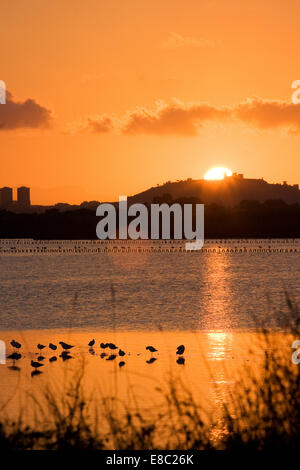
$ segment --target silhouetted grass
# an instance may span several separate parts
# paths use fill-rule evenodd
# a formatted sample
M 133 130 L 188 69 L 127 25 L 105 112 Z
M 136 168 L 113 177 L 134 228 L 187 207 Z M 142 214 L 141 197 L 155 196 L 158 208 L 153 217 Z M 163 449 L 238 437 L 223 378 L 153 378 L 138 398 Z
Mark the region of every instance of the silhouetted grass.
M 274 344 L 279 336 L 268 330 L 262 328 L 259 344 L 254 348 L 260 348 L 265 355 L 262 367 L 255 371 L 251 364 L 251 359 L 253 352 L 249 351 L 250 362 L 242 371 L 228 400 L 223 405 L 221 415 L 217 418 L 209 416 L 187 387 L 180 380 L 170 379 L 166 387 L 158 389 L 164 400 L 159 409 L 148 411 L 141 411 L 138 407 L 128 406 L 113 396 L 109 398 L 94 394 L 86 397 L 84 383 L 84 363 L 68 381 L 62 394 L 56 388 L 46 387 L 43 403 L 32 396 L 33 404 L 38 411 L 35 424 L 31 427 L 25 427 L 21 418 L 16 422 L 2 420 L 0 427 L 0 449 L 23 449 L 80 450 L 103 449 L 135 450 L 144 449 L 194 449 L 261 450 L 285 448 L 297 448 L 300 443 L 300 368 L 291 362 L 292 351 L 291 344 L 296 339 L 300 339 L 300 317 L 296 304 L 286 295 L 288 311 L 278 312 L 278 330 L 284 331 L 284 341 Z

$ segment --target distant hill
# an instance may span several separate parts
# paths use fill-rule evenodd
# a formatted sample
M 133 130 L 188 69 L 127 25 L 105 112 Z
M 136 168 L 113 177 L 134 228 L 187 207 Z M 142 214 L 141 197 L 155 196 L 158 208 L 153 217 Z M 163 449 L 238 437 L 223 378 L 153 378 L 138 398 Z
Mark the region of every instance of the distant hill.
M 300 203 L 300 191 L 298 185 L 290 185 L 285 182 L 282 184 L 271 184 L 262 179 L 254 179 L 244 178 L 243 175 L 234 173 L 231 177 L 226 177 L 222 180 L 203 180 L 205 179 L 196 180 L 190 179 L 173 182 L 169 181 L 163 184 L 148 189 L 135 195 L 128 197 L 128 204 L 141 203 L 160 203 L 164 202 L 171 203 L 178 200 L 181 202 L 202 202 L 207 205 L 212 204 L 216 204 L 228 208 L 237 206 L 243 201 L 257 201 L 261 203 L 274 200 L 280 200 L 288 204 Z M 85 201 L 78 205 L 74 205 L 60 202 L 51 206 L 33 205 L 26 207 L 22 207 L 14 202 L 10 205 L 5 207 L 0 206 L 0 210 L 5 209 L 14 213 L 31 213 L 42 214 L 48 211 L 68 212 L 84 209 L 94 212 L 100 203 L 99 201 Z M 115 205 L 118 201 L 113 202 Z
M 260 202 L 264 202 L 270 200 L 281 200 L 289 204 L 300 203 L 300 191 L 298 185 L 290 185 L 285 182 L 282 184 L 271 184 L 262 179 L 249 179 L 240 174 L 234 174 L 230 177 L 227 177 L 223 180 L 196 180 L 188 179 L 183 181 L 171 182 L 167 182 L 161 186 L 153 187 L 145 191 L 128 198 L 128 203 L 152 203 L 155 198 L 158 199 L 165 198 L 174 200 L 185 198 L 196 198 L 206 204 L 210 204 L 214 203 L 228 207 L 234 207 L 244 200 L 255 200 Z

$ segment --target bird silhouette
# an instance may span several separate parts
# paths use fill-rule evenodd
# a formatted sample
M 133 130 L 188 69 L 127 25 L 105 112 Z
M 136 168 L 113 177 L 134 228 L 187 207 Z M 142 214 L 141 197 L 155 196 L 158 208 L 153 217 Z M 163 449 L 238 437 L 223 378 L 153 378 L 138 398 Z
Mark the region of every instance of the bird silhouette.
M 64 350 L 68 350 L 74 347 L 73 345 L 70 345 L 62 341 L 59 342 L 59 343 Z
M 107 344 L 109 348 L 109 349 L 114 350 L 119 348 L 115 345 L 116 344 L 111 343 L 107 343 Z
M 152 353 L 159 351 L 154 347 L 152 346 L 148 346 L 147 345 L 146 350 L 148 350 Z
M 118 365 L 119 365 L 119 366 L 121 369 L 124 365 L 125 367 L 125 362 L 124 361 L 120 361 Z
M 101 342 L 100 345 L 100 346 L 102 349 L 106 349 L 108 346 L 108 344 L 106 343 Z
M 89 347 L 93 347 L 95 344 L 95 340 L 93 340 L 95 339 L 91 340 L 88 344 Z
M 183 354 L 185 350 L 185 346 L 183 345 L 181 345 L 177 347 L 177 351 L 176 353 L 177 355 L 181 355 Z
M 181 357 L 178 357 L 176 362 L 178 363 L 176 364 L 183 365 L 185 364 L 185 358 L 180 356 Z
M 54 352 L 57 348 L 57 346 L 52 343 L 49 343 L 49 348 L 53 350 Z
M 121 357 L 125 356 L 126 353 L 121 349 L 120 349 L 118 353 L 120 357 L 121 355 Z
M 10 344 L 14 347 L 14 348 L 19 349 L 21 348 L 21 344 L 14 340 L 12 340 Z
M 38 362 L 42 362 L 45 358 L 44 356 L 40 356 L 37 358 Z
M 15 361 L 20 359 L 23 356 L 19 353 L 15 352 L 10 355 L 6 357 L 8 357 L 8 359 L 11 359 Z
M 50 362 L 52 363 L 53 362 L 57 361 L 57 357 L 55 356 L 54 356 L 50 358 L 49 361 Z
M 37 370 L 39 368 L 44 366 L 45 365 L 38 362 L 31 360 L 31 366 L 35 369 Z
M 100 356 L 102 359 L 108 355 L 104 352 L 100 354 Z
M 40 351 L 41 350 L 45 348 L 47 346 L 40 344 L 38 344 L 37 347 Z

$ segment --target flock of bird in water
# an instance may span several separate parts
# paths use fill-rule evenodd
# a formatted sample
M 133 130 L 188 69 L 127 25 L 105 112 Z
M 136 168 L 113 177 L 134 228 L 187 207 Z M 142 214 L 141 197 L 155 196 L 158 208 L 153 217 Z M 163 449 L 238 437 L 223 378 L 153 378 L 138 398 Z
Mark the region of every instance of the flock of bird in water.
M 107 361 L 112 361 L 118 358 L 120 359 L 118 365 L 120 369 L 126 365 L 125 360 L 121 360 L 127 353 L 113 343 L 105 343 L 101 342 L 99 347 L 103 350 L 100 356 L 103 360 L 105 357 Z M 19 351 L 23 345 L 13 339 L 10 344 L 16 351 L 9 355 L 8 358 L 14 361 L 13 369 L 18 369 L 15 365 L 15 361 L 18 361 L 22 356 Z M 70 353 L 70 350 L 76 346 L 60 341 L 59 343 L 62 349 L 62 353 L 58 356 L 64 361 L 71 359 L 73 357 Z M 42 373 L 39 369 L 44 366 L 43 362 L 46 358 L 40 354 L 37 358 L 37 361 L 31 360 L 31 367 L 34 369 L 31 374 L 33 376 L 38 375 Z M 185 365 L 185 359 L 183 356 L 185 349 L 184 345 L 177 346 L 176 355 L 178 356 L 176 362 L 180 365 Z M 158 359 L 153 354 L 159 351 L 155 347 L 148 345 L 145 349 L 149 351 L 151 354 L 150 358 L 145 362 L 149 364 L 153 363 Z M 94 348 L 95 344 L 95 338 L 88 343 L 90 353 L 95 354 Z M 58 346 L 50 342 L 48 347 L 52 351 L 57 351 Z M 37 348 L 40 352 L 47 347 L 42 344 L 38 344 Z M 55 355 L 49 358 L 50 363 L 58 361 Z M 105 352 L 106 349 L 110 350 L 109 354 Z

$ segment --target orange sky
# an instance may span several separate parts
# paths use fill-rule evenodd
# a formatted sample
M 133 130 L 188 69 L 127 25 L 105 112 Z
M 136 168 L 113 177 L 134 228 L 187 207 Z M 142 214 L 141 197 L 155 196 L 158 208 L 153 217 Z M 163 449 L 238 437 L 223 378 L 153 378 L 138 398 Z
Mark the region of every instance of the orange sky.
M 0 186 L 28 185 L 32 187 L 32 203 L 79 202 L 86 200 L 116 200 L 119 194 L 130 195 L 167 180 L 201 178 L 210 167 L 222 165 L 251 177 L 263 177 L 271 182 L 300 183 L 300 105 L 291 104 L 291 83 L 300 77 L 300 4 L 298 0 L 167 0 L 19 0 L 2 0 L 0 24 L 1 58 L 0 79 L 4 80 L 10 93 L 8 103 L 0 106 L 0 132 L 1 154 Z

